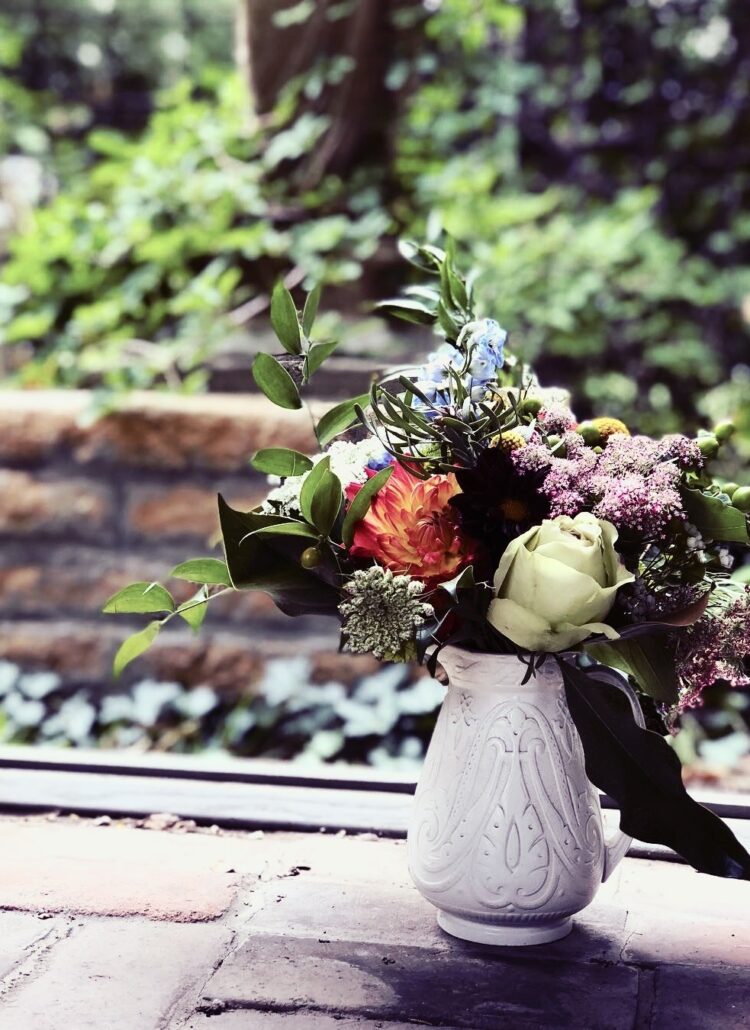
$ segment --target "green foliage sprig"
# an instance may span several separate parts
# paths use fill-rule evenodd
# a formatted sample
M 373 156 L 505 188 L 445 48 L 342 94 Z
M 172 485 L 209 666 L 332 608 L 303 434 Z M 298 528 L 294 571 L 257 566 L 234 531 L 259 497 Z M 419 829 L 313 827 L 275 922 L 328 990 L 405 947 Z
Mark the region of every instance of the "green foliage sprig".
M 282 477 L 306 476 L 300 492 L 301 519 L 258 508 L 248 512 L 235 510 L 219 495 L 219 515 L 225 561 L 210 557 L 184 561 L 171 572 L 173 577 L 197 584 L 199 589 L 189 601 L 177 606 L 169 590 L 159 583 L 134 583 L 120 590 L 104 605 L 105 614 L 162 614 L 125 640 L 114 658 L 114 671 L 117 676 L 156 641 L 162 628 L 178 616 L 196 631 L 202 623 L 211 600 L 233 590 L 260 590 L 268 593 L 285 614 L 337 614 L 342 580 L 339 557 L 357 522 L 365 516 L 375 496 L 393 470 L 387 469 L 370 479 L 346 514 L 342 486 L 326 456 L 315 462 L 299 452 L 289 448 L 268 448 L 258 451 L 250 461 L 257 470 Z M 284 353 L 279 355 L 257 354 L 251 369 L 256 382 L 267 398 L 278 407 L 298 409 L 304 405 L 302 394 L 313 376 L 335 348 L 336 341 L 317 342 L 312 338 L 322 290 L 317 285 L 307 294 L 302 311 L 298 310 L 290 291 L 280 282 L 272 293 L 271 320 Z M 319 445 L 324 447 L 354 424 L 369 394 L 337 404 L 317 421 L 310 412 Z

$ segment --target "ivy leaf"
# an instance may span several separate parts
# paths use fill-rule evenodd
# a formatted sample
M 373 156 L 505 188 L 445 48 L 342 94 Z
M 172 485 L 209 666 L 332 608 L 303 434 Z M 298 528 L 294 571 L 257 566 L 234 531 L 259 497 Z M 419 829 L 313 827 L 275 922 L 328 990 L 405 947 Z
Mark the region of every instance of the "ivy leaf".
M 690 521 L 696 526 L 703 537 L 710 540 L 725 542 L 746 544 L 750 542 L 746 517 L 740 510 L 712 495 L 690 488 L 683 488 L 682 498 L 686 513 Z
M 112 596 L 103 607 L 103 613 L 126 614 L 141 614 L 161 612 L 174 612 L 175 604 L 170 592 L 157 583 L 137 582 L 127 586 Z
M 157 621 L 152 621 L 143 629 L 131 635 L 122 643 L 115 656 L 113 664 L 113 672 L 115 677 L 119 677 L 126 666 L 136 658 L 146 652 L 158 635 L 161 624 Z
M 310 292 L 306 298 L 302 316 L 302 329 L 306 337 L 310 336 L 317 315 L 322 292 L 322 284 L 317 284 Z
M 302 569 L 299 558 L 309 542 L 298 537 L 270 536 L 261 540 L 252 532 L 259 528 L 266 528 L 280 521 L 277 516 L 269 516 L 254 512 L 245 513 L 233 510 L 220 495 L 219 500 L 220 521 L 228 568 L 236 588 L 262 590 L 269 593 L 279 609 L 289 615 L 310 614 L 338 614 L 339 591 L 323 578 L 330 573 L 331 582 L 336 570 L 328 570 L 324 565 L 312 571 Z
M 292 378 L 275 357 L 265 353 L 258 353 L 255 358 L 252 367 L 252 375 L 259 388 L 269 400 L 278 406 L 287 409 L 300 409 L 301 401 L 297 387 Z
M 698 871 L 725 877 L 750 880 L 750 856 L 723 821 L 688 795 L 683 784 L 679 758 L 663 737 L 638 725 L 627 700 L 617 687 L 596 678 L 595 671 L 582 670 L 569 661 L 559 658 L 569 709 L 583 744 L 587 774 L 592 783 L 608 794 L 620 807 L 620 825 L 623 832 L 642 841 L 666 845 L 679 854 Z
M 316 432 L 320 446 L 324 447 L 340 434 L 348 429 L 358 419 L 357 408 L 365 405 L 370 401 L 370 392 L 340 403 L 323 415 L 317 426 Z
M 285 448 L 268 448 L 259 450 L 251 460 L 252 467 L 263 473 L 282 477 L 299 476 L 311 469 L 313 464 L 309 457 L 296 450 Z
M 394 471 L 394 466 L 390 465 L 381 470 L 365 482 L 352 500 L 345 517 L 342 530 L 342 541 L 347 548 L 352 543 L 356 526 L 366 515 L 376 495 L 387 482 Z
M 300 329 L 296 307 L 290 292 L 282 282 L 278 282 L 273 291 L 271 303 L 270 316 L 272 326 L 280 342 L 288 353 L 297 355 L 301 353 L 301 342 Z
M 224 561 L 210 557 L 187 560 L 177 565 L 171 572 L 171 577 L 202 585 L 206 584 L 232 586 L 228 568 Z
M 205 618 L 208 606 L 208 591 L 206 586 L 202 586 L 198 592 L 188 601 L 184 603 L 177 609 L 177 613 L 196 633 L 200 628 Z

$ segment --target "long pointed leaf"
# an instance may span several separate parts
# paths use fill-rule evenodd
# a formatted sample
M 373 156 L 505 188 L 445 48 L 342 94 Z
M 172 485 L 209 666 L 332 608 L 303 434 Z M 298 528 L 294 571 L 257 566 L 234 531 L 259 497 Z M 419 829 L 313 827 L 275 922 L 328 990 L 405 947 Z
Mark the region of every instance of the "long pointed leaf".
M 270 313 L 271 323 L 276 334 L 283 347 L 291 354 L 301 354 L 301 337 L 296 307 L 290 292 L 283 283 L 279 282 L 273 290 Z
M 642 841 L 667 845 L 699 871 L 724 877 L 750 879 L 750 856 L 724 822 L 689 796 L 683 784 L 679 758 L 662 736 L 637 726 L 630 706 L 620 691 L 564 659 L 559 659 L 569 708 L 583 744 L 588 778 L 615 800 L 620 809 L 620 824 L 623 832 Z
M 357 523 L 366 515 L 376 495 L 386 483 L 394 471 L 394 466 L 390 465 L 378 472 L 363 485 L 354 497 L 345 517 L 342 532 L 342 539 L 345 546 L 351 545 Z

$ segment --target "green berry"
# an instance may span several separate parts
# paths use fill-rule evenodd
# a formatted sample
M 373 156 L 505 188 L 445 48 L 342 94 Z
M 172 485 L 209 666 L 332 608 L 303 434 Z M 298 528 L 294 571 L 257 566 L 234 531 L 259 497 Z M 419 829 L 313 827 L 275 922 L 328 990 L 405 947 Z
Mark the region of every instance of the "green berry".
M 576 431 L 580 434 L 587 445 L 592 447 L 601 445 L 602 438 L 598 428 L 592 421 L 583 421 L 578 427 Z
M 535 417 L 539 412 L 543 406 L 542 402 L 539 398 L 531 397 L 527 397 L 519 404 L 519 412 L 524 415 L 529 415 Z
M 697 443 L 703 457 L 709 459 L 715 458 L 719 451 L 719 441 L 712 435 L 708 435 L 697 438 Z
M 750 487 L 746 486 L 741 486 L 732 494 L 732 503 L 734 507 L 745 513 L 750 513 Z
M 731 499 L 735 491 L 739 490 L 739 484 L 732 482 L 722 484 L 721 489 L 723 493 L 730 497 Z
M 736 430 L 734 423 L 728 420 L 725 420 L 716 425 L 713 431 L 713 434 L 719 442 L 724 442 L 730 439 L 734 434 Z
M 319 566 L 322 560 L 322 554 L 319 548 L 315 546 L 312 546 L 305 549 L 302 554 L 300 559 L 302 567 L 306 569 L 313 569 Z

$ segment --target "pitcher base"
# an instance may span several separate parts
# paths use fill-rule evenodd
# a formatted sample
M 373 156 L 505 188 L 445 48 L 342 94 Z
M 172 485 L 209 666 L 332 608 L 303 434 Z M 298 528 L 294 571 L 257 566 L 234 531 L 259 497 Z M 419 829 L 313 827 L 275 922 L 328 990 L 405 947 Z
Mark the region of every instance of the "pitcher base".
M 568 917 L 548 923 L 524 925 L 500 925 L 474 921 L 439 910 L 437 917 L 438 925 L 447 933 L 458 938 L 475 943 L 500 946 L 528 946 L 546 943 L 558 940 L 568 935 L 572 929 L 572 919 Z

